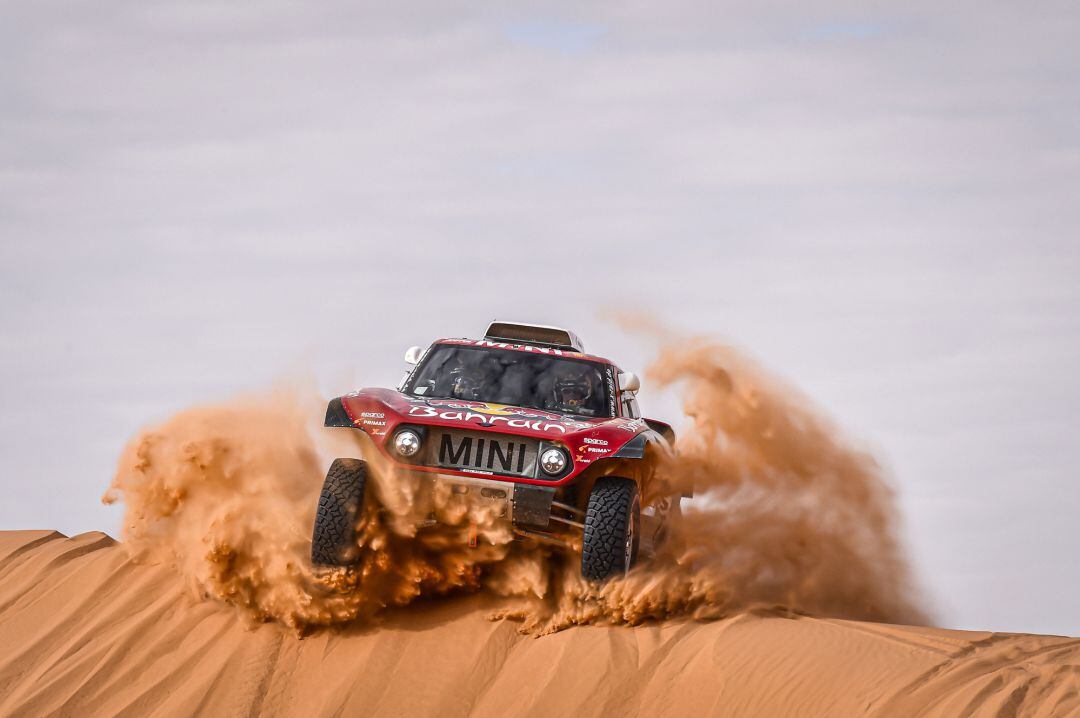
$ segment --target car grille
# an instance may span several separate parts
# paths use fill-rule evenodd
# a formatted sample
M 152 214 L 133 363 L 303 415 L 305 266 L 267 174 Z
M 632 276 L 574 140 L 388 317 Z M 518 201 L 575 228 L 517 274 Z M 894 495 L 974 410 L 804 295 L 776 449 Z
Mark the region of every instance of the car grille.
M 456 430 L 436 429 L 429 434 L 425 463 L 431 466 L 517 477 L 532 477 L 536 475 L 536 466 L 539 442 L 533 439 L 482 432 L 473 432 Z

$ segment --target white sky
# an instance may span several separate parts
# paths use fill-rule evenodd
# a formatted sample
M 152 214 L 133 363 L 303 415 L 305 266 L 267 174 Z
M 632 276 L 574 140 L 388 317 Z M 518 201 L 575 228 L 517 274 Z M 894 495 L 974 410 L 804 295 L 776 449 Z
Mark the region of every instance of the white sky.
M 480 12 L 454 4 L 261 3 L 49 2 L 0 1 L 0 406 L 0 528 L 118 529 L 119 513 L 98 505 L 122 444 L 143 425 L 190 404 L 267 386 L 280 376 L 314 375 L 325 395 L 397 381 L 404 347 L 446 335 L 477 335 L 493 315 L 569 325 L 595 351 L 640 370 L 652 350 L 597 317 L 602 308 L 649 309 L 677 326 L 725 337 L 804 389 L 889 466 L 901 498 L 913 560 L 943 625 L 1078 634 L 1080 403 L 1080 12 L 1074 2 L 1016 3 L 756 3 L 752 9 L 682 3 L 525 4 Z M 645 389 L 642 404 L 660 418 L 677 418 L 676 401 Z

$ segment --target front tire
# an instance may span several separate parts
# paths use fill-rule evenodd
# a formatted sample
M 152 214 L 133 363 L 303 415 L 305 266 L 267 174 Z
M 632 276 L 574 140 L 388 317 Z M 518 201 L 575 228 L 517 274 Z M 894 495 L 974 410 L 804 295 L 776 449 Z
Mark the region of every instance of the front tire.
M 640 500 L 636 483 L 628 479 L 616 477 L 604 477 L 597 480 L 590 494 L 586 516 L 582 550 L 582 576 L 589 580 L 602 581 L 617 575 L 625 574 L 636 562 L 640 531 Z
M 353 565 L 357 561 L 356 525 L 363 509 L 367 471 L 365 462 L 357 459 L 339 458 L 332 463 L 325 478 L 316 514 L 312 537 L 311 560 L 314 565 L 345 566 Z

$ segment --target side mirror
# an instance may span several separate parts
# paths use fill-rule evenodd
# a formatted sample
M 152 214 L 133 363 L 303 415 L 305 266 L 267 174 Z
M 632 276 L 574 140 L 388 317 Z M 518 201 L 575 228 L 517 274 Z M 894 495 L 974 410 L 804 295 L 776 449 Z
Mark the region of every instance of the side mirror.
M 423 354 L 423 348 L 419 346 L 411 346 L 405 353 L 404 357 L 406 362 L 412 365 L 416 365 L 419 361 Z
M 641 385 L 640 379 L 636 374 L 628 372 L 619 373 L 619 387 L 622 392 L 635 392 L 639 390 Z

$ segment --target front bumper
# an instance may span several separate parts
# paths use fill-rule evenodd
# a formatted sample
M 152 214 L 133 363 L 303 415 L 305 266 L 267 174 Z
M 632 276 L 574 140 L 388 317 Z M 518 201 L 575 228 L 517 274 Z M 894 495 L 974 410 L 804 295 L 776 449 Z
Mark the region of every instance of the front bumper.
M 543 529 L 548 528 L 551 522 L 555 488 L 500 480 L 483 479 L 439 473 L 427 475 L 433 480 L 447 485 L 455 495 L 462 495 L 469 501 L 481 504 L 491 503 L 501 506 L 496 513 L 497 517 L 509 519 L 515 526 Z

